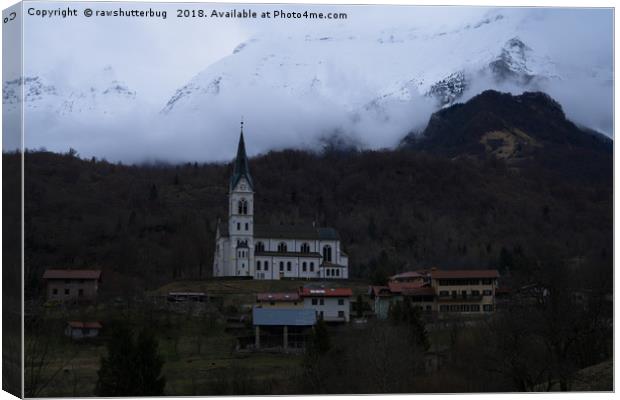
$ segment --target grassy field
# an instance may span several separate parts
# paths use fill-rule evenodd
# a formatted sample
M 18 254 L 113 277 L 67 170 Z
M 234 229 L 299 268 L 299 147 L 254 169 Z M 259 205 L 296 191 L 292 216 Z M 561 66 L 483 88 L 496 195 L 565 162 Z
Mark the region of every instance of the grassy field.
M 159 312 L 155 320 L 151 320 L 151 327 L 156 333 L 159 344 L 159 351 L 165 361 L 163 372 L 167 381 L 165 393 L 171 395 L 226 394 L 230 389 L 226 386 L 235 374 L 243 374 L 247 381 L 268 381 L 275 385 L 285 384 L 285 378 L 298 369 L 301 359 L 299 355 L 285 354 L 251 353 L 241 354 L 234 351 L 236 341 L 235 337 L 227 333 L 220 322 L 208 321 L 202 318 L 163 312 Z M 101 357 L 107 353 L 105 343 L 107 338 L 105 330 L 101 338 L 77 341 L 63 337 L 61 329 L 62 323 L 57 315 L 51 314 L 47 321 L 52 325 L 55 337 L 48 355 L 43 380 L 50 380 L 40 396 L 93 396 Z M 142 326 L 145 321 L 136 315 L 133 321 L 136 326 Z M 134 310 L 132 314 L 139 314 L 140 310 Z M 26 340 L 33 340 L 33 336 L 29 336 Z M 103 316 L 104 312 L 100 310 L 99 315 Z
M 144 300 L 118 304 L 113 302 L 65 308 L 60 306 L 44 308 L 45 334 L 53 333 L 43 379 L 49 381 L 40 396 L 90 396 L 94 394 L 101 357 L 106 354 L 106 340 L 112 326 L 122 321 L 135 327 L 148 326 L 156 333 L 159 344 L 159 350 L 165 361 L 163 372 L 167 380 L 166 393 L 177 395 L 201 395 L 228 394 L 232 391 L 239 393 L 245 392 L 258 394 L 276 390 L 279 394 L 287 391 L 287 383 L 299 370 L 302 356 L 291 354 L 259 353 L 240 353 L 235 351 L 236 337 L 226 332 L 224 315 L 210 313 L 201 315 L 173 312 L 154 305 L 149 301 L 150 296 L 163 296 L 172 291 L 199 291 L 223 298 L 226 311 L 233 304 L 238 311 L 255 302 L 255 295 L 260 292 L 293 291 L 305 284 L 323 284 L 310 281 L 277 281 L 206 280 L 174 282 L 148 293 Z M 70 320 L 97 320 L 102 322 L 104 329 L 100 338 L 91 340 L 73 341 L 63 336 L 64 323 Z M 367 283 L 351 281 L 325 282 L 326 286 L 350 287 L 356 296 L 367 292 Z

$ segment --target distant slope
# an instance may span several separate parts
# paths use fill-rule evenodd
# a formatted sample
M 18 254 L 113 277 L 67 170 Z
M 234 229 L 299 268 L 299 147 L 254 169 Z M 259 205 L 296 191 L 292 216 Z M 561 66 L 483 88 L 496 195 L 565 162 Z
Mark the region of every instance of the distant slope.
M 473 157 L 481 159 L 493 158 L 505 161 L 508 165 L 518 167 L 540 167 L 564 174 L 571 174 L 576 177 L 600 178 L 602 174 L 607 178 L 611 172 L 613 143 L 611 139 L 597 132 L 579 127 L 567 119 L 559 103 L 544 93 L 538 92 L 526 92 L 519 96 L 488 90 L 474 97 L 464 104 L 457 104 L 441 110 L 432 115 L 426 128 L 420 135 L 410 134 L 402 142 L 402 147 L 450 157 Z

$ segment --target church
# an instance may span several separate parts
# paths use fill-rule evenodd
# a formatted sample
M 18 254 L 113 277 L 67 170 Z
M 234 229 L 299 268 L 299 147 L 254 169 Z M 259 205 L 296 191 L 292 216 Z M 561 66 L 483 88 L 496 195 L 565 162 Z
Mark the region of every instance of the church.
M 263 225 L 254 223 L 254 183 L 250 173 L 245 147 L 242 122 L 240 137 L 233 172 L 229 183 L 228 208 L 228 222 L 218 221 L 216 232 L 216 243 L 213 268 L 213 277 L 250 277 L 254 279 L 269 280 L 286 278 L 293 279 L 348 279 L 348 256 L 340 249 L 340 239 L 337 231 L 333 228 L 325 227 L 290 225 Z

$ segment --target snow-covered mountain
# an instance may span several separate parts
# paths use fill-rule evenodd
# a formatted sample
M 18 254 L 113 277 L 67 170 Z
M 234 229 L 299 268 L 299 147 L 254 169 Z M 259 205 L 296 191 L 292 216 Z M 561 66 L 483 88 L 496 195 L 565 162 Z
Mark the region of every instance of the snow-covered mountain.
M 3 104 L 6 110 L 18 104 L 23 86 L 28 120 L 37 120 L 43 128 L 30 135 L 32 142 L 56 143 L 50 132 L 68 137 L 64 132 L 71 131 L 71 145 L 78 148 L 104 146 L 91 140 L 81 146 L 79 136 L 85 130 L 94 135 L 89 126 L 96 127 L 98 141 L 117 131 L 119 136 L 105 142 L 110 149 L 99 152 L 129 152 L 151 146 L 155 157 L 165 159 L 168 152 L 174 151 L 177 159 L 227 159 L 233 156 L 239 120 L 244 117 L 248 134 L 247 140 L 252 153 L 287 147 L 318 148 L 329 146 L 376 148 L 395 146 L 409 133 L 423 130 L 432 112 L 457 102 L 463 102 L 487 89 L 519 94 L 524 91 L 544 91 L 562 103 L 568 117 L 578 123 L 596 129 L 607 126 L 613 111 L 601 110 L 599 99 L 611 104 L 613 77 L 610 63 L 595 57 L 565 56 L 567 47 L 586 51 L 597 46 L 591 39 L 580 40 L 557 32 L 575 22 L 562 14 L 529 9 L 499 9 L 448 25 L 429 21 L 426 25 L 402 24 L 390 28 L 343 23 L 314 25 L 303 29 L 263 30 L 251 35 L 228 55 L 209 65 L 166 98 L 140 98 L 131 82 L 123 83 L 110 67 L 81 82 L 55 81 L 43 72 L 3 83 Z M 156 84 L 157 78 L 151 77 L 148 84 Z M 133 147 L 125 144 L 133 139 Z
M 611 69 L 593 79 L 590 75 L 598 67 L 592 60 L 581 60 L 579 65 L 552 58 L 554 44 L 538 33 L 548 21 L 538 15 L 513 10 L 507 15 L 495 11 L 473 21 L 465 21 L 451 29 L 420 28 L 413 26 L 373 31 L 371 26 L 362 32 L 342 26 L 316 34 L 284 35 L 262 34 L 240 44 L 231 55 L 208 67 L 175 92 L 161 112 L 173 119 L 182 115 L 200 114 L 214 118 L 245 114 L 261 129 L 282 129 L 289 133 L 304 131 L 300 124 L 313 123 L 321 138 L 330 137 L 337 131 L 352 137 L 358 135 L 357 142 L 370 147 L 389 145 L 388 141 L 364 134 L 363 130 L 380 131 L 396 140 L 410 130 L 423 128 L 431 112 L 458 101 L 464 101 L 488 88 L 519 93 L 525 90 L 553 91 L 554 87 L 567 85 L 586 77 L 598 85 L 611 85 Z M 278 120 L 278 127 L 268 122 Z
M 117 79 L 112 66 L 107 66 L 90 78 L 86 84 L 69 82 L 63 83 L 52 82 L 47 78 L 37 75 L 27 76 L 3 82 L 3 105 L 8 112 L 12 111 L 19 105 L 23 98 L 27 116 L 45 112 L 50 117 L 63 117 L 72 118 L 85 117 L 90 118 L 105 114 L 113 115 L 123 112 L 136 103 L 136 92 L 132 90 L 122 81 Z
M 488 78 L 488 84 L 497 86 L 511 84 L 525 87 L 549 79 L 561 79 L 556 65 L 544 51 L 526 43 L 518 35 L 527 33 L 519 29 L 520 20 L 505 18 L 501 13 L 448 32 L 419 31 L 416 27 L 366 32 L 362 34 L 351 32 L 344 27 L 329 34 L 292 36 L 262 35 L 240 44 L 231 55 L 201 72 L 172 96 L 162 111 L 168 113 L 176 109 L 202 110 L 204 102 L 211 103 L 225 92 L 234 92 L 241 97 L 257 88 L 299 98 L 315 97 L 347 106 L 352 110 L 372 107 L 395 99 L 406 101 L 417 95 L 433 96 L 441 105 L 457 101 L 474 81 Z

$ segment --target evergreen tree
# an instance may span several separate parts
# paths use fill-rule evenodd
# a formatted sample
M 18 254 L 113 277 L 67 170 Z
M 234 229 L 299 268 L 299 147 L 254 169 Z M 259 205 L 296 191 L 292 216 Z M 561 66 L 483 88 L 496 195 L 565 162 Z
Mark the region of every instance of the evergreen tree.
M 329 350 L 331 346 L 330 341 L 329 334 L 327 330 L 327 327 L 323 319 L 319 319 L 314 327 L 314 329 L 310 339 L 310 350 L 315 351 L 320 354 L 324 354 Z
M 161 374 L 163 360 L 157 351 L 158 344 L 152 334 L 146 330 L 140 332 L 134 341 L 133 332 L 125 325 L 121 325 L 115 329 L 107 345 L 108 355 L 102 357 L 95 392 L 97 396 L 111 397 L 120 396 L 151 396 L 164 395 L 165 379 Z
M 152 396 L 163 395 L 166 381 L 161 373 L 164 362 L 162 358 L 158 353 L 158 344 L 152 333 L 148 330 L 144 329 L 138 335 L 135 345 L 134 370 L 136 377 L 134 384 L 135 388 L 140 396 Z
M 499 261 L 499 266 L 502 271 L 504 271 L 512 269 L 513 265 L 513 257 L 510 251 L 504 247 L 502 247 L 500 252 Z
M 320 318 L 315 325 L 307 343 L 302 363 L 304 378 L 304 385 L 308 385 L 308 389 L 321 394 L 322 383 L 325 379 L 325 372 L 323 366 L 325 360 L 325 356 L 331 348 L 329 336 L 325 322 Z
M 416 344 L 426 351 L 430 348 L 430 344 L 427 331 L 422 316 L 420 307 L 411 307 L 409 314 L 409 324 L 412 330 L 412 334 Z
M 149 200 L 153 201 L 157 200 L 158 196 L 158 192 L 157 188 L 155 184 L 152 184 L 149 195 Z
M 390 303 L 388 310 L 388 318 L 392 323 L 396 324 L 400 324 L 402 321 L 402 302 L 400 301 L 397 301 Z
M 361 318 L 363 315 L 364 307 L 362 298 L 361 294 L 358 294 L 356 301 L 356 314 L 357 318 Z
M 427 350 L 430 348 L 430 344 L 427 331 L 421 313 L 421 309 L 412 305 L 409 299 L 406 298 L 401 301 L 396 302 L 390 305 L 388 312 L 388 317 L 390 321 L 396 325 L 407 325 L 411 330 L 411 335 L 416 345 L 421 347 L 422 349 Z
M 373 216 L 371 216 L 368 225 L 368 233 L 369 237 L 373 240 L 376 240 L 378 236 L 377 233 L 377 226 L 375 220 Z
M 96 396 L 129 396 L 133 394 L 133 390 L 131 357 L 133 353 L 133 345 L 132 332 L 126 326 L 122 325 L 115 329 L 107 345 L 108 355 L 101 358 L 100 368 L 98 372 L 98 380 L 95 391 Z

